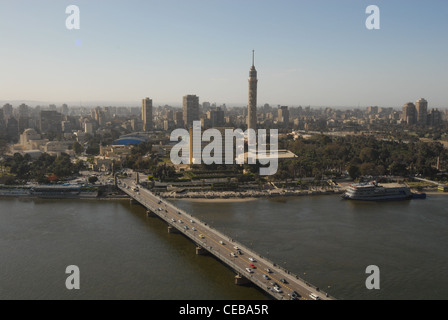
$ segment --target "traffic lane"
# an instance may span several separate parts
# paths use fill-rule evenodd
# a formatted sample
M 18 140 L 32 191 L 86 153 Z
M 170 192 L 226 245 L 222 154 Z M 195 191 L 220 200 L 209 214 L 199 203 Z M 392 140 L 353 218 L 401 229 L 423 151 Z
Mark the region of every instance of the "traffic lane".
M 210 240 L 209 246 L 220 254 L 222 255 L 235 253 L 236 249 L 225 245 L 227 240 L 221 237 L 210 229 L 201 226 L 201 223 L 197 223 L 198 228 L 195 227 L 196 231 L 193 230 L 193 223 L 181 219 L 177 219 L 178 212 L 173 208 L 169 208 L 165 202 L 162 206 L 166 208 L 163 213 L 168 219 L 174 219 L 173 223 L 179 223 L 180 220 L 188 228 L 185 232 L 192 234 L 194 238 L 195 236 L 194 232 L 197 232 L 203 235 L 205 239 L 200 239 L 201 241 Z M 262 283 L 264 283 L 266 287 L 271 287 L 269 281 L 280 282 L 280 278 L 277 279 L 274 275 L 263 271 L 262 268 L 269 268 L 265 263 L 257 261 L 258 267 L 257 269 L 252 269 L 251 265 L 255 265 L 255 262 L 250 260 L 249 257 L 241 255 L 237 255 L 233 263 L 243 269 L 250 268 L 253 272 L 253 276 L 256 276 L 256 279 Z M 154 197 L 151 193 L 146 191 L 142 191 L 147 195 L 141 199 L 148 204 L 154 206 L 161 204 L 158 199 Z M 140 198 L 137 192 L 132 189 L 128 192 L 133 193 L 135 197 Z M 272 279 L 268 280 L 262 276 L 263 274 L 268 276 Z M 285 285 L 291 293 L 294 290 Z M 282 290 L 283 295 L 287 296 L 287 293 Z M 217 245 L 214 248 L 213 245 Z
M 306 298 L 312 291 L 302 291 L 307 288 L 302 284 L 294 281 L 300 288 L 293 288 L 291 286 L 280 281 L 284 275 L 280 274 L 277 276 L 274 270 L 271 274 L 262 269 L 267 269 L 269 266 L 262 261 L 257 261 L 257 269 L 252 269 L 250 265 L 256 263 L 241 255 L 239 255 L 234 260 L 234 264 L 243 269 L 250 268 L 254 271 L 249 275 L 256 276 L 257 280 L 269 287 L 275 282 L 282 288 L 282 296 L 289 299 L 289 294 L 293 291 L 299 292 L 302 296 L 302 298 Z M 130 193 L 155 207 L 160 204 L 167 209 L 165 209 L 163 213 L 169 219 L 174 219 L 176 224 L 180 220 L 182 220 L 183 224 L 189 228 L 184 232 L 190 232 L 195 238 L 192 228 L 193 228 L 193 224 L 178 218 L 177 220 L 178 211 L 168 205 L 164 202 L 160 203 L 158 199 L 153 196 L 149 191 L 142 189 L 142 191 L 147 195 L 141 198 L 138 193 L 132 189 L 128 189 Z M 224 244 L 227 240 L 219 236 L 220 235 L 207 228 L 201 226 L 201 221 L 195 225 L 199 227 L 194 232 L 200 233 L 205 237 L 202 241 L 207 239 L 217 246 L 215 247 L 209 246 L 222 255 L 226 254 L 230 254 L 234 251 L 219 242 L 223 241 Z M 267 275 L 270 279 L 266 279 L 262 276 Z M 287 292 L 283 291 L 286 287 Z

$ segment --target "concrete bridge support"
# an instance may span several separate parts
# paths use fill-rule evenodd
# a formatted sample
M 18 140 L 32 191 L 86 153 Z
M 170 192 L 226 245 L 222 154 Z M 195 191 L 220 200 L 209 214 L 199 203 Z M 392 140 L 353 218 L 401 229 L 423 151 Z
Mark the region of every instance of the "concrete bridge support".
M 196 248 L 196 254 L 199 255 L 204 255 L 208 254 L 208 251 L 202 247 L 198 246 Z
M 248 279 L 243 276 L 239 274 L 238 273 L 235 277 L 235 284 L 238 285 L 247 285 L 251 282 Z
M 168 233 L 172 234 L 171 233 L 175 234 L 180 232 L 179 231 L 179 230 L 172 226 L 168 226 Z
M 146 211 L 146 216 L 149 217 L 157 217 L 157 215 L 151 211 L 149 210 Z

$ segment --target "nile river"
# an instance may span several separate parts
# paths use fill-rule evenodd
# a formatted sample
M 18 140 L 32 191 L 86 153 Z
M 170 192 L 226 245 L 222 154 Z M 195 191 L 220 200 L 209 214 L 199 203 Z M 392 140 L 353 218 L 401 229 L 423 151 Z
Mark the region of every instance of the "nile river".
M 241 287 L 234 285 L 234 273 L 211 256 L 196 256 L 193 242 L 178 234 L 168 234 L 166 224 L 157 218 L 146 217 L 144 208 L 125 201 L 66 201 L 1 199 L 0 204 L 0 299 L 145 299 L 206 300 L 269 299 L 254 287 Z M 212 202 L 174 201 L 178 206 L 287 269 L 339 299 L 448 299 L 448 195 L 430 195 L 426 200 L 380 203 L 370 203 L 343 201 L 339 196 L 317 196 L 216 203 Z M 370 264 L 380 268 L 380 290 L 368 290 L 364 284 L 368 275 L 364 272 Z M 65 270 L 71 264 L 80 268 L 80 290 L 68 290 L 65 286 L 67 275 Z

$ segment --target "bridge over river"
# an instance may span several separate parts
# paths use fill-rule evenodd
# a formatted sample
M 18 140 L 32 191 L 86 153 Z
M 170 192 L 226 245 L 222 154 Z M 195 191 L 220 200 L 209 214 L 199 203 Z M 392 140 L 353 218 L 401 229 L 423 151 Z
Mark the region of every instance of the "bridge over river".
M 181 233 L 195 243 L 197 254 L 211 254 L 232 269 L 236 273 L 235 284 L 242 285 L 251 282 L 278 300 L 334 300 L 334 298 L 307 282 L 260 255 L 247 247 L 192 216 L 188 213 L 178 208 L 171 203 L 157 196 L 137 183 L 138 179 L 127 178 L 117 180 L 117 187 L 130 196 L 132 200 L 137 202 L 146 208 L 148 215 L 156 215 L 167 223 L 169 232 Z

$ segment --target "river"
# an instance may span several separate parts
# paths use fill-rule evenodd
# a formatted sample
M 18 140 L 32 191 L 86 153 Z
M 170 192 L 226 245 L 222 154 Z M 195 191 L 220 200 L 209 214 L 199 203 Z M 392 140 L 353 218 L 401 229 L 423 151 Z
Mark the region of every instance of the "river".
M 0 299 L 137 299 L 160 300 L 238 300 L 269 299 L 265 294 L 253 287 L 234 286 L 234 273 L 211 256 L 197 256 L 192 242 L 181 235 L 168 233 L 166 224 L 157 218 L 146 217 L 144 208 L 126 201 L 1 199 L 0 204 Z M 180 200 L 172 201 L 178 206 L 287 269 L 339 299 L 448 299 L 448 251 L 445 247 L 448 243 L 448 195 L 431 195 L 425 200 L 379 203 L 342 201 L 339 196 L 325 195 L 233 202 L 204 202 Z M 80 290 L 68 290 L 64 284 L 68 276 L 65 272 L 68 265 L 77 265 L 80 271 Z M 380 270 L 380 290 L 367 290 L 365 283 L 367 277 L 366 268 L 375 264 Z

